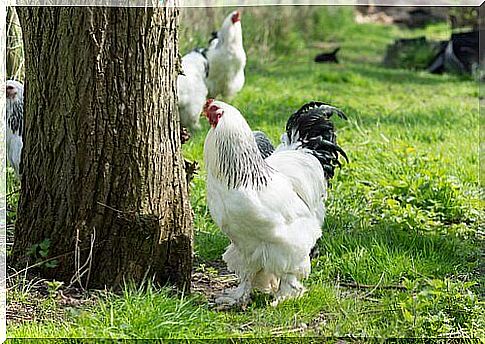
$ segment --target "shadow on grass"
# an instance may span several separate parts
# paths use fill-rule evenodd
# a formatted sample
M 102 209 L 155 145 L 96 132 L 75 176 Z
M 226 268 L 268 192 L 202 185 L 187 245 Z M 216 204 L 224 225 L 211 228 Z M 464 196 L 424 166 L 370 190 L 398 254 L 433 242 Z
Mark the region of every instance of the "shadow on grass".
M 249 77 L 254 73 L 265 77 L 279 79 L 291 79 L 293 85 L 297 84 L 297 79 L 308 79 L 313 74 L 327 74 L 339 73 L 338 77 L 330 77 L 330 79 L 325 81 L 345 82 L 352 83 L 353 79 L 348 77 L 348 74 L 354 74 L 366 79 L 371 82 L 377 82 L 385 84 L 427 86 L 440 85 L 444 83 L 459 83 L 469 81 L 473 81 L 472 77 L 449 74 L 439 75 L 428 73 L 424 70 L 418 70 L 394 69 L 385 67 L 379 63 L 352 63 L 330 64 L 317 64 L 310 60 L 311 59 L 300 59 L 290 62 L 285 59 L 282 59 L 271 64 L 267 67 L 263 65 L 257 64 L 249 65 L 248 70 Z M 283 67 L 291 63 L 291 68 L 285 68 Z
M 344 230 L 333 226 L 333 220 L 329 217 L 321 238 L 318 243 L 320 255 L 314 263 L 313 278 L 334 280 L 338 277 L 343 280 L 365 284 L 377 284 L 382 279 L 382 284 L 399 284 L 403 278 L 413 279 L 418 278 L 442 278 L 450 276 L 461 276 L 470 274 L 477 268 L 479 260 L 479 251 L 476 243 L 447 235 L 419 231 L 405 230 L 394 224 L 383 224 L 367 229 L 356 229 Z
M 349 123 L 355 122 L 360 126 L 368 126 L 372 127 L 377 124 L 384 125 L 389 125 L 394 127 L 403 133 L 411 134 L 411 136 L 429 135 L 430 131 L 436 132 L 437 136 L 442 136 L 444 129 L 452 129 L 459 130 L 459 128 L 473 127 L 474 117 L 467 114 L 462 116 L 458 111 L 443 107 L 436 107 L 427 110 L 423 109 L 409 109 L 404 106 L 397 108 L 393 111 L 389 112 L 378 109 L 369 110 L 369 112 L 364 115 L 357 109 L 351 106 L 341 107 L 349 118 Z M 430 141 L 424 136 L 423 142 L 434 142 Z M 478 109 L 477 107 L 476 119 L 478 120 Z
M 388 84 L 394 84 L 425 85 L 437 85 L 445 83 L 459 83 L 465 81 L 472 81 L 471 77 L 452 75 L 448 74 L 440 75 L 431 74 L 423 70 L 419 71 L 400 69 L 385 68 L 385 67 L 378 65 L 373 66 L 352 64 L 347 66 L 348 70 L 369 79 Z

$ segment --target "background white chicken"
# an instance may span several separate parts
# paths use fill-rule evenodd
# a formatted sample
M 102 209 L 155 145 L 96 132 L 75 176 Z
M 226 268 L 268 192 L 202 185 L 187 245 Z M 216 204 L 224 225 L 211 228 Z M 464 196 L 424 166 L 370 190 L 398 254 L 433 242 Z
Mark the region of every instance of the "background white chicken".
M 213 219 L 231 241 L 223 257 L 229 269 L 237 274 L 241 284 L 215 301 L 228 305 L 248 303 L 253 288 L 275 294 L 275 304 L 284 299 L 301 295 L 305 289 L 299 281 L 310 273 L 310 252 L 320 235 L 325 213 L 324 202 L 326 198 L 327 182 L 333 176 L 335 166 L 339 166 L 339 154 L 347 158 L 344 151 L 336 145 L 336 137 L 333 124 L 329 119 L 333 114 L 346 118 L 340 110 L 320 102 L 307 103 L 289 118 L 281 145 L 265 159 L 257 144 L 259 134 L 252 132 L 245 119 L 237 109 L 228 104 L 210 99 L 205 105 L 204 112 L 212 126 L 207 135 L 204 148 L 204 156 L 207 172 L 207 201 Z
M 179 75 L 177 80 L 178 98 L 178 102 L 181 125 L 186 128 L 193 131 L 200 128 L 199 119 L 208 94 L 208 90 L 206 84 L 206 80 L 209 64 L 204 54 L 204 50 L 193 50 L 182 58 L 182 64 L 183 74 Z
M 21 155 L 23 144 L 22 138 L 23 132 L 23 99 L 24 87 L 20 82 L 13 80 L 6 80 L 6 114 L 7 126 L 6 133 L 7 155 L 8 160 L 12 167 L 14 168 L 17 179 L 20 175 L 20 167 Z
M 241 21 L 241 16 L 239 11 L 234 11 L 226 17 L 220 29 L 209 43 L 207 51 L 207 58 L 209 62 L 209 71 L 207 79 L 207 84 L 209 92 L 209 96 L 214 98 L 219 96 L 230 99 L 243 88 L 245 80 L 244 70 L 246 63 L 246 55 L 243 47 L 243 43 Z

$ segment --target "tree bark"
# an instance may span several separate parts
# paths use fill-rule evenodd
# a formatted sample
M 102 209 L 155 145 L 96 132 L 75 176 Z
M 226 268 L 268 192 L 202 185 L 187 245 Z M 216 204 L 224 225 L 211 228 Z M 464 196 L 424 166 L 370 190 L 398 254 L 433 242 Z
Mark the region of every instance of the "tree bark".
M 178 73 L 178 10 L 174 8 L 147 8 L 25 7 L 18 10 L 23 32 L 26 62 L 25 133 L 23 153 L 22 183 L 12 260 L 19 266 L 37 263 L 42 276 L 96 288 L 117 287 L 128 279 L 139 283 L 146 279 L 162 284 L 169 282 L 187 290 L 189 286 L 192 260 L 192 217 L 181 149 L 176 93 L 176 80 Z

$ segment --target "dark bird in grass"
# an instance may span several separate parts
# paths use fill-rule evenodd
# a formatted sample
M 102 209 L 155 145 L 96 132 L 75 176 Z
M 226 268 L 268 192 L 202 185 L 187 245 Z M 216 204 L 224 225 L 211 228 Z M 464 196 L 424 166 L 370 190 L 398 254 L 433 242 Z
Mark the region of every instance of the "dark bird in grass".
M 444 72 L 453 72 L 459 74 L 472 74 L 479 64 L 479 31 L 473 31 L 469 32 L 454 33 L 449 41 L 442 42 L 440 51 L 430 64 L 427 69 L 430 73 L 440 74 Z
M 337 54 L 340 49 L 340 46 L 333 51 L 334 52 L 328 53 L 322 53 L 316 56 L 314 60 L 315 62 L 320 63 L 339 63 L 339 61 L 337 57 Z

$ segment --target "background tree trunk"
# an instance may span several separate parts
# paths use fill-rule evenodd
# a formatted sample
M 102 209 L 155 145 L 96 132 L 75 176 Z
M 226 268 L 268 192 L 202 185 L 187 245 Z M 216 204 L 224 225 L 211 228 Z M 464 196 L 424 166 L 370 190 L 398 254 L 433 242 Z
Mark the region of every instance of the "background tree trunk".
M 17 13 L 13 7 L 7 7 L 7 51 L 6 56 L 7 78 L 13 78 L 17 80 L 24 80 L 24 70 L 23 61 L 24 61 L 21 29 Z
M 97 288 L 116 286 L 129 279 L 139 282 L 146 278 L 159 283 L 170 282 L 189 289 L 192 255 L 192 218 L 181 150 L 179 123 L 176 103 L 176 80 L 178 73 L 178 9 L 48 7 L 36 8 L 18 8 L 23 33 L 26 61 L 25 137 L 23 154 L 22 184 L 12 259 L 18 266 L 53 259 L 39 266 L 42 276 Z

